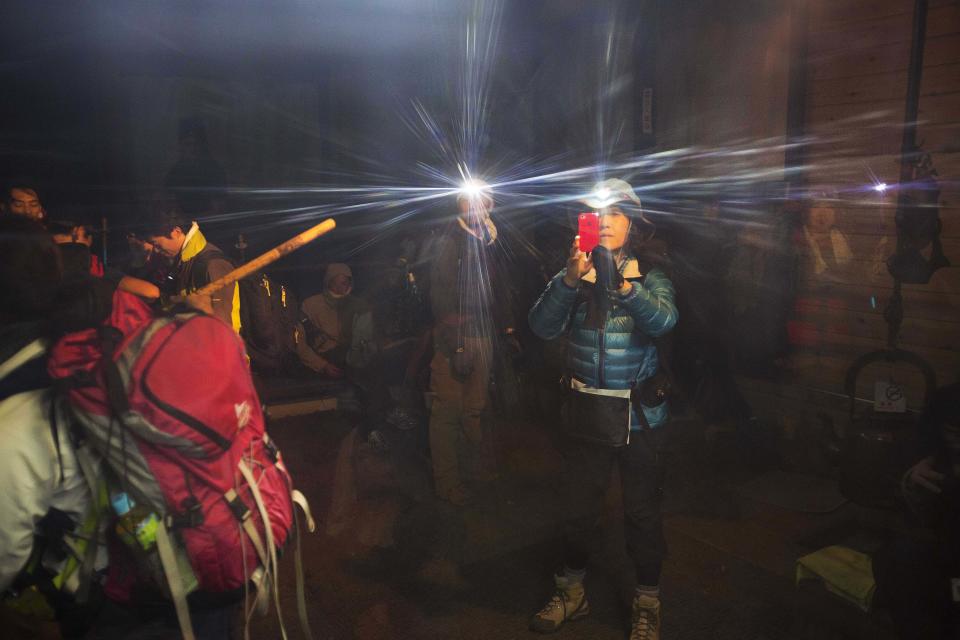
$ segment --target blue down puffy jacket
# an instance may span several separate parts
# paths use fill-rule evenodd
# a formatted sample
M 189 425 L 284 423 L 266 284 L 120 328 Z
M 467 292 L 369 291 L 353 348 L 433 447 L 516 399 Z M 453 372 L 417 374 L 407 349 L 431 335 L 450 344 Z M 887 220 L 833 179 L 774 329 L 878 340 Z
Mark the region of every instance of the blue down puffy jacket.
M 669 333 L 677 322 L 678 316 L 672 283 L 661 270 L 653 268 L 643 277 L 629 277 L 639 273 L 634 261 L 623 273 L 632 286 L 632 291 L 625 296 L 615 295 L 607 319 L 602 328 L 595 329 L 584 327 L 588 304 L 578 294 L 578 290 L 563 283 L 564 270 L 554 277 L 529 312 L 529 323 L 534 333 L 544 339 L 556 339 L 569 331 L 568 368 L 573 376 L 590 386 L 608 389 L 627 389 L 654 375 L 659 366 L 656 346 L 651 339 Z M 661 426 L 668 418 L 667 402 L 655 408 L 643 408 L 651 428 Z M 641 425 L 635 413 L 631 418 L 631 430 L 640 429 Z M 572 314 L 574 303 L 579 303 L 579 308 Z

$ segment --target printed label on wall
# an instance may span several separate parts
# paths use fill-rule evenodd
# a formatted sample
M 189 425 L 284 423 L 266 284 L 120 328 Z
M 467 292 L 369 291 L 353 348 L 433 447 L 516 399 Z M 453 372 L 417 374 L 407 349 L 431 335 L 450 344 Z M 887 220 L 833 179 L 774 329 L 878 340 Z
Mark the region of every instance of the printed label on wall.
M 902 413 L 906 412 L 906 398 L 902 387 L 892 382 L 885 382 L 879 381 L 875 383 L 875 393 L 874 410 L 880 412 Z

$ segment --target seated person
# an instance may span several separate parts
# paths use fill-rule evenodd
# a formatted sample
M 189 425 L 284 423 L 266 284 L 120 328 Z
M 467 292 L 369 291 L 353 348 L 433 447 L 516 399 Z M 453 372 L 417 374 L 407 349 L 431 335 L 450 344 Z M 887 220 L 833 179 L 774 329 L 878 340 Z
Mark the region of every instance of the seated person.
M 376 353 L 376 342 L 374 337 L 372 315 L 366 303 L 352 294 L 353 286 L 352 272 L 346 264 L 334 263 L 328 266 L 324 276 L 322 292 L 305 299 L 301 306 L 301 317 L 304 339 L 298 343 L 298 354 L 302 363 L 311 369 L 330 378 L 342 378 L 348 368 L 357 370 L 367 368 Z
M 912 530 L 898 531 L 893 539 L 874 558 L 873 566 L 877 587 L 876 602 L 889 609 L 899 638 L 943 639 L 960 637 L 960 604 L 957 600 L 957 592 L 960 588 L 960 508 L 960 382 L 938 389 L 931 400 L 920 426 L 920 446 L 916 456 L 917 462 L 906 473 L 902 482 L 903 497 L 921 525 Z
M 353 287 L 352 272 L 346 264 L 334 263 L 329 265 L 325 273 L 323 292 L 305 299 L 300 307 L 304 339 L 299 341 L 297 347 L 300 361 L 309 368 L 329 378 L 346 380 L 359 392 L 360 436 L 365 440 L 383 421 L 389 397 L 378 337 L 374 329 L 373 314 L 366 303 L 352 294 Z

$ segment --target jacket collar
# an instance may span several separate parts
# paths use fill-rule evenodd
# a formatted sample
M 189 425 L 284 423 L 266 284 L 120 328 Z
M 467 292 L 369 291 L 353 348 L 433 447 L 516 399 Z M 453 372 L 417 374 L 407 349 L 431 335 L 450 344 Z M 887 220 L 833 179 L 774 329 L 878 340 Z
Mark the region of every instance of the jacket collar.
M 621 271 L 622 276 L 626 279 L 633 279 L 642 277 L 644 274 L 640 271 L 638 262 L 636 258 L 630 255 L 627 259 Z M 595 269 L 592 268 L 580 279 L 586 282 L 592 283 L 596 283 L 596 274 Z
M 200 230 L 197 223 L 193 222 L 189 230 L 186 235 L 185 240 L 180 252 L 180 262 L 186 262 L 192 259 L 202 251 L 206 247 L 207 243 L 205 237 Z

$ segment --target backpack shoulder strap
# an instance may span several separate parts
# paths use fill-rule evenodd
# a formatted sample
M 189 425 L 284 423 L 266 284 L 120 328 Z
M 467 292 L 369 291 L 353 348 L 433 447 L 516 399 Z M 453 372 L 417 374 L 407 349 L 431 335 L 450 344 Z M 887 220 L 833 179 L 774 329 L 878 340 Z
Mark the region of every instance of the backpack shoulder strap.
M 220 249 L 208 244 L 202 251 L 192 258 L 191 262 L 193 262 L 191 274 L 195 280 L 197 274 L 205 274 L 210 262 L 216 259 L 229 259 Z M 193 282 L 192 285 L 197 285 L 202 286 L 208 283 L 199 283 Z

